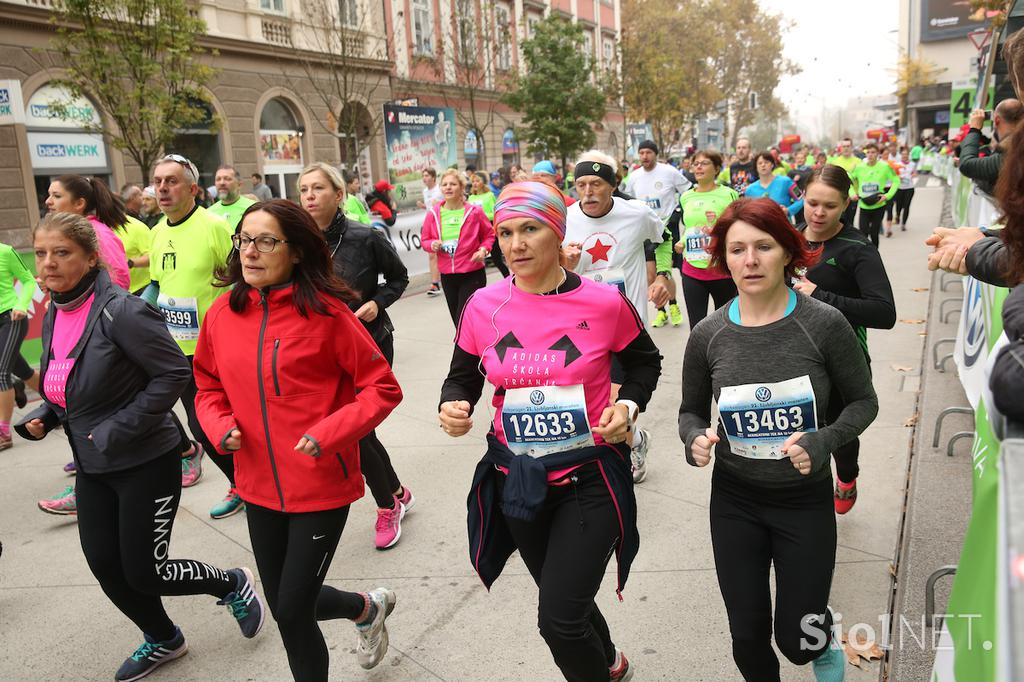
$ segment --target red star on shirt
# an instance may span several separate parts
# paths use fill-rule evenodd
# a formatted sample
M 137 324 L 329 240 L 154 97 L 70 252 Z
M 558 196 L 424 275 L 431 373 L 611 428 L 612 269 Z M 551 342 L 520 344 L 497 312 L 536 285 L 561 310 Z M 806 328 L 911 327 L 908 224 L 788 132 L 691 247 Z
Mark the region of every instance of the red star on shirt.
M 587 253 L 591 255 L 593 264 L 602 260 L 611 262 L 609 261 L 608 254 L 612 247 L 611 245 L 605 245 L 601 243 L 599 238 L 592 247 L 586 249 Z

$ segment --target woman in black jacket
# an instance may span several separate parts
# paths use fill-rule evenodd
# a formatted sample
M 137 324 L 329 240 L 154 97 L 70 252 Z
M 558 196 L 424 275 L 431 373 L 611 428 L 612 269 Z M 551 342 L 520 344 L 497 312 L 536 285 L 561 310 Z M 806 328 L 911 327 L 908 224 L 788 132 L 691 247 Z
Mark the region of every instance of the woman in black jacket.
M 144 642 L 118 669 L 115 680 L 135 680 L 188 651 L 184 636 L 164 611 L 161 595 L 212 594 L 228 607 L 246 637 L 255 637 L 263 623 L 263 610 L 250 568 L 221 569 L 195 560 L 169 559 L 169 540 L 181 492 L 179 433 L 168 414 L 190 378 L 189 364 L 167 332 L 163 317 L 152 307 L 113 284 L 100 263 L 97 237 L 88 219 L 69 213 L 50 213 L 33 232 L 37 274 L 50 293 L 52 303 L 43 321 L 40 374 L 43 403 L 15 427 L 23 438 L 40 441 L 52 429 L 63 425 L 75 460 L 80 540 L 87 562 L 106 595 L 144 633 Z
M 311 215 L 323 232 L 334 262 L 335 273 L 357 292 L 359 298 L 349 306 L 367 329 L 389 364 L 393 366 L 393 326 L 385 309 L 401 297 L 409 282 L 407 270 L 390 241 L 379 231 L 347 219 L 340 207 L 345 201 L 345 182 L 336 168 L 324 163 L 314 163 L 304 168 L 299 177 L 297 187 L 302 207 Z M 360 441 L 360 466 L 378 508 L 375 543 L 378 550 L 389 549 L 398 543 L 401 533 L 401 520 L 414 504 L 415 499 L 408 487 L 403 486 L 394 470 L 388 453 L 372 431 L 368 436 Z M 384 285 L 377 284 L 382 274 Z

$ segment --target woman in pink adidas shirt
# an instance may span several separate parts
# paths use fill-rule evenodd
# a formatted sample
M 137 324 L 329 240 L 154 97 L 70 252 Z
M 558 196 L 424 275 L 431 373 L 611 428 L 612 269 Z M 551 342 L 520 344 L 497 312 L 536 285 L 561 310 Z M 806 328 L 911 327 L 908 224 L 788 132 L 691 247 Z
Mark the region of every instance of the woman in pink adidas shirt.
M 607 624 L 594 601 L 612 550 L 616 552 L 620 594 L 639 544 L 628 443 L 637 413 L 647 405 L 659 378 L 661 357 L 631 303 L 614 286 L 593 282 L 563 268 L 560 246 L 565 234 L 565 205 L 559 192 L 542 182 L 520 182 L 505 187 L 494 209 L 499 243 L 513 276 L 476 291 L 466 304 L 459 324 L 451 369 L 442 389 L 439 417 L 441 427 L 452 436 L 462 436 L 473 428 L 472 412 L 487 379 L 495 388 L 487 452 L 477 468 L 470 496 L 469 530 L 471 562 L 488 588 L 517 548 L 539 588 L 539 629 L 566 680 L 627 680 L 632 674 L 626 657 L 613 645 Z M 610 364 L 615 354 L 627 373 L 616 403 L 610 404 Z

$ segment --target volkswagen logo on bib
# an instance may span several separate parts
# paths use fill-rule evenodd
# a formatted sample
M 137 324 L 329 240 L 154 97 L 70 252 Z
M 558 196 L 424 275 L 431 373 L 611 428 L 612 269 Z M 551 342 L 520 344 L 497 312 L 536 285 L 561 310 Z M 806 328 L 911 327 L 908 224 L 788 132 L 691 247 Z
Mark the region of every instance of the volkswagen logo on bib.
M 766 387 L 759 387 L 755 393 L 755 398 L 762 402 L 766 402 L 770 400 L 772 396 L 770 389 Z
M 540 405 L 544 402 L 545 398 L 544 394 L 541 390 L 536 390 L 531 392 L 529 397 L 530 401 L 533 405 Z

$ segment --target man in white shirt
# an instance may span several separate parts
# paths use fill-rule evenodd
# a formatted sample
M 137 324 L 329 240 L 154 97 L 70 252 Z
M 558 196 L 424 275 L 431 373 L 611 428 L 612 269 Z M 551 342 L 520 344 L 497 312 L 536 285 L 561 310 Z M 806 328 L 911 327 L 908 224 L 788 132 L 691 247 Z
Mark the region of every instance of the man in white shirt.
M 425 209 L 429 212 L 433 207 L 444 200 L 437 182 L 437 171 L 431 166 L 422 171 L 422 179 L 424 184 L 422 200 L 417 202 L 418 207 Z M 428 256 L 429 269 L 431 276 L 431 286 L 427 292 L 428 296 L 435 297 L 441 295 L 440 282 L 440 276 L 436 253 L 430 252 Z
M 662 242 L 664 226 L 659 216 L 641 202 L 614 197 L 617 163 L 613 158 L 599 151 L 589 151 L 582 155 L 575 168 L 574 179 L 579 201 L 568 208 L 563 244 L 569 267 L 584 276 L 619 288 L 630 301 L 646 326 L 648 299 L 653 300 L 658 307 L 667 301 L 668 293 L 665 276 L 659 276 L 648 286 L 644 241 Z M 634 481 L 638 483 L 645 478 L 647 471 L 646 457 L 649 447 L 649 434 L 641 429 L 634 429 L 631 455 Z M 613 356 L 611 376 L 613 403 L 624 377 L 621 366 Z
M 679 235 L 671 232 L 669 222 L 679 205 L 679 196 L 691 187 L 692 183 L 672 165 L 657 162 L 658 146 L 651 140 L 644 140 L 638 147 L 641 166 L 630 174 L 624 191 L 642 201 L 659 216 L 672 238 L 666 238 L 655 251 L 655 275 L 665 275 L 669 296 L 668 310 L 660 308 L 653 323 L 652 327 L 662 327 L 670 318 L 673 326 L 678 326 L 682 323 L 683 317 L 676 300 L 676 286 L 672 275 L 674 256 L 672 245 L 679 240 Z M 678 232 L 678 221 L 676 221 L 676 232 Z

